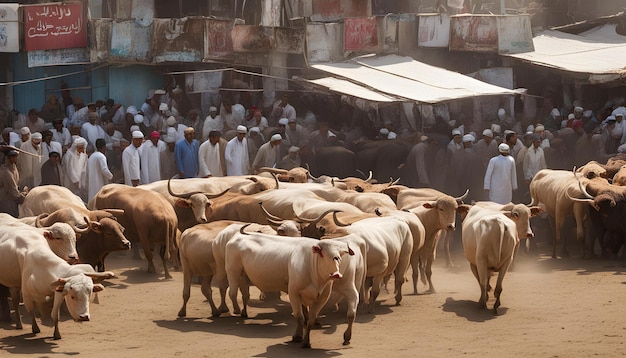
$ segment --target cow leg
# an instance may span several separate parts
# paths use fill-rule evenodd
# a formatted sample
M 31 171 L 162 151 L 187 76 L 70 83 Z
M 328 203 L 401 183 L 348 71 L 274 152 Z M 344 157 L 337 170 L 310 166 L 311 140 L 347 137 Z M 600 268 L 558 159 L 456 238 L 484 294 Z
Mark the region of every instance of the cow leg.
M 178 313 L 178 317 L 186 317 L 186 308 L 188 301 L 190 297 L 190 289 L 192 281 L 193 275 L 190 268 L 188 268 L 184 263 L 183 268 L 183 304 L 181 308 Z
M 203 294 L 207 299 L 211 307 L 212 313 L 212 317 L 214 318 L 219 317 L 221 313 L 220 311 L 215 304 L 212 295 L 211 280 L 212 282 L 212 275 L 208 275 L 203 277 L 201 285 L 201 291 Z
M 553 251 L 552 258 L 557 258 L 556 252 L 557 248 L 557 244 L 561 239 L 561 233 L 565 219 L 558 211 L 555 216 L 555 240 L 553 246 Z M 563 239 L 562 246 L 562 252 L 561 256 L 566 257 L 570 255 L 567 251 L 565 239 Z
M 383 277 L 382 275 L 378 275 L 373 277 L 370 298 L 368 313 L 373 313 L 374 308 L 376 300 L 380 292 L 380 288 Z
M 297 326 L 294 334 L 292 337 L 292 342 L 303 342 L 303 329 L 305 322 L 304 314 L 303 314 L 301 298 L 300 297 L 293 287 L 289 287 L 288 294 L 289 292 L 289 299 L 292 309 L 292 313 L 296 321 Z M 315 320 L 315 317 L 312 319 Z
M 166 256 L 167 246 L 165 245 L 161 245 L 160 248 L 160 257 L 161 257 L 164 270 L 165 278 L 168 279 L 172 279 L 172 277 L 169 272 L 167 262 L 168 260 Z M 154 270 L 154 265 L 153 268 Z
M 497 310 L 500 306 L 501 305 L 500 300 L 501 293 L 503 288 L 502 287 L 502 283 L 505 276 L 512 261 L 508 261 L 510 262 L 505 263 L 502 268 L 498 271 L 498 276 L 496 286 L 494 292 L 494 296 L 496 299 L 494 306 L 494 314 L 496 315 L 498 314 Z
M 18 288 L 10 288 L 9 291 L 10 291 L 12 303 L 15 314 L 16 329 L 23 329 L 21 318 L 19 310 L 20 294 L 20 289 Z M 33 307 L 32 313 L 33 321 L 35 317 L 34 305 Z M 33 333 L 39 333 L 34 331 L 33 331 Z M 36 324 L 35 322 L 35 326 L 36 328 Z
M 244 275 L 242 275 L 240 281 L 240 290 L 242 294 L 243 308 L 241 312 L 241 316 L 244 318 L 248 318 L 247 310 L 247 306 L 250 298 L 250 291 L 249 289 L 250 285 L 248 282 L 248 278 Z
M 436 290 L 433 285 L 432 280 L 432 265 L 434 258 L 432 255 L 426 260 L 425 268 L 425 272 L 429 287 L 428 293 L 436 293 Z
M 241 313 L 241 311 L 237 301 L 237 293 L 239 289 L 239 286 L 243 272 L 243 267 L 240 260 L 226 260 L 225 265 L 226 270 L 229 289 L 229 296 L 232 302 L 233 306 L 233 313 L 237 314 Z
M 331 293 L 332 283 L 327 283 L 322 291 L 317 298 L 312 303 L 309 307 L 308 314 L 308 320 L 304 330 L 303 341 L 301 347 L 304 348 L 311 348 L 310 339 L 310 332 L 316 323 L 316 319 L 319 313 L 329 299 Z
M 481 289 L 481 296 L 479 300 L 479 308 L 486 309 L 486 304 L 489 298 L 488 296 L 489 286 L 489 281 L 491 274 L 487 267 L 487 264 L 485 260 L 479 257 L 478 257 L 476 261 L 476 268 L 479 280 L 479 284 Z
M 363 290 L 363 296 L 360 300 L 364 303 L 369 303 L 370 295 L 371 291 L 370 291 L 372 284 L 373 278 L 371 277 L 366 277 L 366 278 L 364 282 L 362 290 Z
M 147 272 L 150 273 L 155 273 L 155 267 L 153 263 L 153 255 L 150 243 L 148 242 L 148 238 L 146 237 L 147 233 L 139 232 L 140 237 L 140 241 L 143 248 L 144 254 L 148 263 L 148 268 Z
M 410 264 L 412 269 L 412 279 L 413 293 L 414 295 L 418 295 L 417 283 L 419 274 L 419 256 L 418 254 L 414 254 L 411 258 Z
M 346 330 L 344 333 L 344 340 L 343 345 L 349 345 L 352 335 L 352 327 L 356 316 L 359 299 L 358 291 L 354 285 L 355 284 L 351 284 L 350 289 L 344 290 L 343 289 L 341 293 L 345 298 L 347 302 L 347 321 L 348 325 Z
M 35 306 L 35 304 L 32 298 L 28 296 L 24 296 L 24 306 L 26 310 L 31 317 L 32 331 L 33 334 L 37 334 L 40 333 L 40 329 L 36 321 Z M 20 322 L 20 327 L 18 327 L 18 330 L 22 328 Z M 18 316 L 19 318 L 19 311 L 16 310 Z M 13 294 L 13 289 L 12 292 Z
M 9 289 L 5 286 L 4 285 L 0 285 L 0 321 L 7 322 L 11 322 L 10 311 L 10 310 L 8 302 L 8 298 L 10 293 Z

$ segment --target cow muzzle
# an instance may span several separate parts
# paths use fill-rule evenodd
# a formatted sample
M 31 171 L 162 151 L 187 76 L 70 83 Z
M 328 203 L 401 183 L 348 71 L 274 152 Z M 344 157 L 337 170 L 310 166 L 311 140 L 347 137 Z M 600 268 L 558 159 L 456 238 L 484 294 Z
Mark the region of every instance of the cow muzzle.
M 80 315 L 78 319 L 76 319 L 77 322 L 90 321 L 89 315 L 82 315 L 81 317 Z
M 342 279 L 343 277 L 343 276 L 340 272 L 336 271 L 338 272 L 335 272 L 331 274 L 330 273 L 330 278 L 336 280 Z
M 69 258 L 65 261 L 71 265 L 78 264 L 80 260 L 79 260 L 78 256 L 77 256 L 71 255 L 73 256 L 69 256 Z
M 447 226 L 447 230 L 454 231 L 456 229 L 455 224 L 450 224 Z

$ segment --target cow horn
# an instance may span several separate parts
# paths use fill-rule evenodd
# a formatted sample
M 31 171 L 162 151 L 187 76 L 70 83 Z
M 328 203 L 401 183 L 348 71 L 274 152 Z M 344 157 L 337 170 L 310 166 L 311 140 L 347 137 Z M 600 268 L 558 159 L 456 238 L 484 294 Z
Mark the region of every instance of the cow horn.
M 250 223 L 248 223 L 244 225 L 240 228 L 239 233 L 240 231 L 240 233 L 245 235 L 249 235 L 246 231 L 245 233 L 245 228 L 246 228 L 252 224 Z
M 103 281 L 103 280 L 110 279 L 115 277 L 114 273 L 110 271 L 105 271 L 107 272 L 84 272 L 83 274 L 89 277 L 93 280 L 94 283 L 99 283 Z
M 35 227 L 40 228 L 46 226 L 41 223 L 40 224 L 40 220 L 49 216 L 49 214 L 47 213 L 42 213 L 37 216 L 35 220 Z
M 274 179 L 275 181 L 275 185 L 276 183 L 275 189 L 279 189 L 279 181 L 277 175 L 274 173 L 270 173 Z
M 346 224 L 339 221 L 337 217 L 337 212 L 339 211 L 333 211 L 333 220 L 335 224 L 336 225 L 341 227 L 350 226 L 350 224 Z
M 314 219 L 305 219 L 298 216 L 297 214 L 295 215 L 297 219 L 303 222 L 307 222 L 313 225 L 315 225 L 320 221 L 327 215 L 332 212 L 342 212 L 341 210 L 329 209 L 320 215 L 318 218 Z
M 578 178 L 579 187 L 584 196 L 588 199 L 594 200 L 595 198 L 587 192 L 585 187 L 582 185 L 582 181 L 579 179 Z
M 396 179 L 396 180 L 392 182 L 387 186 L 392 186 L 397 184 L 400 180 L 401 179 L 400 177 Z
M 262 201 L 259 201 L 258 203 L 263 213 L 266 217 L 268 221 L 269 222 L 274 225 L 279 225 L 283 223 L 284 221 L 283 219 L 273 215 L 268 212 L 265 208 L 262 203 Z
M 465 193 L 461 196 L 454 199 L 459 203 L 462 203 L 463 200 L 466 199 L 469 193 L 469 189 L 467 189 Z
M 124 213 L 124 209 L 102 209 L 102 211 L 106 212 L 113 215 L 114 216 L 119 215 L 123 215 Z
M 369 176 L 366 180 L 365 178 L 365 182 L 371 183 L 372 181 L 373 173 L 370 169 L 369 174 Z
M 178 194 L 174 193 L 171 189 L 171 180 L 173 177 L 169 179 L 168 180 L 168 184 L 167 189 L 168 187 L 168 192 L 171 196 L 176 197 L 187 199 L 192 195 L 195 194 L 202 193 L 199 191 L 186 193 L 182 194 Z
M 321 179 L 319 177 L 315 177 L 311 175 L 310 171 L 310 167 L 308 163 L 306 163 L 306 168 L 308 173 L 307 174 L 309 179 L 311 179 L 317 182 L 318 181 Z
M 224 195 L 231 189 L 229 188 L 220 193 L 215 194 L 211 193 L 202 193 L 209 199 L 213 199 Z
M 268 167 L 261 167 L 259 170 L 259 172 L 266 172 L 278 174 L 287 174 L 288 172 L 287 170 L 283 169 L 274 168 Z
M 569 191 L 570 190 L 566 190 L 566 197 L 571 200 L 574 201 L 580 202 L 593 203 L 594 201 L 593 199 L 585 198 L 587 199 L 575 198 L 570 196 Z

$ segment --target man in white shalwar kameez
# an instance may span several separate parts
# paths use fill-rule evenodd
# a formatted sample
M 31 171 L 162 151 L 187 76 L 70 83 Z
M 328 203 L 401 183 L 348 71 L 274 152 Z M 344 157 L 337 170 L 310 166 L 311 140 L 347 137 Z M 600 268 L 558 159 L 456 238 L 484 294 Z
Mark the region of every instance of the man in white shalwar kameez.
M 514 159 L 509 155 L 510 151 L 510 146 L 502 142 L 498 148 L 500 154 L 490 160 L 484 178 L 484 189 L 489 191 L 489 200 L 496 203 L 505 204 L 512 202 L 512 191 L 517 189 L 517 177 Z
M 246 175 L 249 173 L 249 158 L 247 141 L 246 137 L 247 129 L 245 126 L 241 125 L 237 127 L 236 137 L 230 140 L 226 146 L 225 155 L 227 175 L 231 176 Z
M 96 120 L 99 118 L 95 112 L 90 112 L 88 115 L 88 121 L 82 125 L 81 132 L 81 137 L 88 139 L 88 143 L 95 151 L 95 143 L 97 139 L 101 138 L 105 138 L 106 134 L 104 130 L 101 126 L 96 124 Z
M 86 172 L 88 157 L 85 151 L 87 144 L 87 140 L 76 135 L 72 145 L 63 157 L 62 161 L 65 172 L 64 186 L 77 195 L 84 201 L 87 202 L 87 193 Z
M 207 178 L 210 177 L 222 177 L 226 175 L 225 164 L 225 148 L 227 144 L 226 140 L 222 139 L 219 131 L 211 131 L 209 134 L 208 140 L 201 144 L 199 148 L 199 177 Z
M 167 148 L 166 144 L 160 140 L 160 135 L 158 131 L 152 131 L 149 137 L 149 140 L 144 142 L 141 146 L 140 155 L 140 179 L 141 184 L 148 184 L 156 181 L 161 180 L 160 157 L 160 153 L 166 150 Z
M 19 183 L 20 188 L 26 186 L 30 189 L 41 184 L 41 168 L 42 162 L 41 157 L 39 157 L 28 155 L 19 155 L 17 162 L 17 167 L 20 174 Z M 31 135 L 29 140 L 28 140 L 21 145 L 22 150 L 33 154 L 41 156 L 42 152 L 41 146 L 42 136 L 40 132 L 36 132 Z
M 108 184 L 113 177 L 113 175 L 108 167 L 106 158 L 104 153 L 106 152 L 106 141 L 102 138 L 98 138 L 95 143 L 96 150 L 89 158 L 87 162 L 87 173 L 88 201 L 90 201 L 99 191 L 104 185 Z
M 131 186 L 138 186 L 140 183 L 140 148 L 143 141 L 143 134 L 139 131 L 132 131 L 132 144 L 125 149 L 122 154 L 122 163 L 124 174 L 125 184 Z

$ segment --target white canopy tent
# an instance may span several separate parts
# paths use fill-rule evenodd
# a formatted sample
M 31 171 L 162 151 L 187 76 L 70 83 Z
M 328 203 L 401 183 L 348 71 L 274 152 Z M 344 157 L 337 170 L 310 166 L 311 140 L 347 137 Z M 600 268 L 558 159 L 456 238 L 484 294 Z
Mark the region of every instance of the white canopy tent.
M 533 39 L 535 51 L 523 53 L 504 55 L 535 64 L 566 71 L 587 74 L 590 83 L 597 84 L 612 82 L 622 79 L 626 74 L 626 63 L 624 59 L 626 55 L 626 37 L 616 33 L 616 24 L 605 24 L 577 35 L 551 30 L 544 31 Z
M 314 64 L 310 67 L 332 74 L 333 78 L 329 77 L 317 80 L 307 80 L 309 82 L 324 86 L 333 91 L 362 98 L 384 102 L 393 101 L 404 102 L 413 101 L 432 104 L 457 99 L 481 96 L 504 95 L 512 95 L 523 92 L 492 85 L 458 73 L 419 62 L 409 57 L 390 55 L 379 57 L 371 55 L 354 58 L 346 62 Z M 372 91 L 384 97 L 377 100 L 373 98 Z

